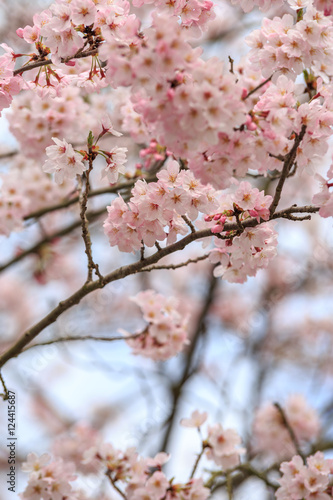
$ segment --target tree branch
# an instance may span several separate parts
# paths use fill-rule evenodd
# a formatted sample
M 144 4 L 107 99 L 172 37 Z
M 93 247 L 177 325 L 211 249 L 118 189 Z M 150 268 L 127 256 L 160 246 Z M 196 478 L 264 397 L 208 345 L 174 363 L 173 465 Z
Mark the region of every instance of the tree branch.
M 286 179 L 295 161 L 296 156 L 298 147 L 302 140 L 305 134 L 306 130 L 306 125 L 303 125 L 300 132 L 296 137 L 293 146 L 290 151 L 286 156 L 283 167 L 281 175 L 279 179 L 278 185 L 277 185 L 274 197 L 270 207 L 270 212 L 271 218 L 274 213 L 277 207 L 280 200 L 283 187 Z
M 142 272 L 150 272 L 154 270 L 165 270 L 163 269 L 171 270 L 169 269 L 174 270 L 183 267 L 187 266 L 188 264 L 195 263 L 207 259 L 209 256 L 209 254 L 205 254 L 205 255 L 198 257 L 194 259 L 189 259 L 185 262 L 178 264 L 169 264 L 157 266 L 153 266 L 143 269 Z
M 61 314 L 80 302 L 82 298 L 94 291 L 103 287 L 107 284 L 124 278 L 142 271 L 149 266 L 153 265 L 166 256 L 183 249 L 192 242 L 202 238 L 212 237 L 211 229 L 210 228 L 189 234 L 177 242 L 162 248 L 152 255 L 136 262 L 119 268 L 105 276 L 103 282 L 100 280 L 93 281 L 86 283 L 66 300 L 62 301 L 48 314 L 41 320 L 28 330 L 17 340 L 15 344 L 6 351 L 0 357 L 0 368 L 6 364 L 8 360 L 19 355 L 26 346 L 42 331 L 48 326 L 54 323 Z M 275 219 L 283 217 L 289 213 L 315 212 L 319 211 L 319 207 L 310 206 L 298 207 L 294 206 L 276 213 L 271 218 Z M 246 220 L 242 223 L 244 228 L 249 227 L 255 227 L 264 222 L 258 222 L 254 217 Z M 229 223 L 224 226 L 224 231 L 230 231 L 237 230 L 237 223 Z M 190 366 L 185 367 L 182 379 L 186 380 Z M 192 343 L 189 352 L 190 354 L 193 348 Z M 80 225 L 80 220 L 76 225 Z
M 80 213 L 82 233 L 82 237 L 85 245 L 85 252 L 87 256 L 88 264 L 88 269 L 87 282 L 92 282 L 93 269 L 102 283 L 104 279 L 99 270 L 99 266 L 94 261 L 92 255 L 92 244 L 88 226 L 88 220 L 86 215 L 87 209 L 88 194 L 90 190 L 90 179 L 89 181 L 90 173 L 93 168 L 93 154 L 91 146 L 89 146 L 89 168 L 81 178 L 79 175 L 79 182 L 81 185 L 81 190 L 79 198 L 81 208 Z M 83 178 L 85 181 L 85 186 L 83 189 Z
M 118 341 L 123 340 L 134 339 L 143 334 L 141 333 L 134 334 L 126 337 L 122 336 L 115 337 L 95 336 L 77 336 L 61 337 L 52 340 L 39 343 L 33 344 L 23 349 L 22 353 L 27 351 L 33 348 L 51 345 L 57 343 L 64 342 L 81 341 L 90 340 L 107 342 Z
M 216 286 L 217 286 L 217 279 L 212 275 L 211 275 L 206 297 L 201 312 L 199 319 L 198 317 L 197 327 L 192 337 L 190 345 L 185 354 L 185 358 L 183 366 L 183 370 L 177 384 L 172 386 L 172 397 L 171 410 L 169 416 L 166 421 L 167 422 L 167 426 L 160 449 L 162 451 L 167 451 L 168 446 L 174 424 L 179 402 L 183 391 L 183 387 L 190 376 L 193 361 L 198 342 L 204 329 L 206 317 L 212 302 Z
M 23 73 L 30 70 L 49 65 L 53 64 L 52 60 L 50 59 L 46 59 L 48 60 L 43 60 L 37 61 L 33 63 L 28 64 L 19 68 L 13 72 L 13 76 L 21 75 Z M 89 56 L 93 56 L 98 54 L 98 49 L 92 49 L 94 50 L 89 50 L 81 52 L 78 51 L 75 55 L 66 57 L 67 58 L 61 58 L 61 62 L 65 64 L 70 61 L 74 59 L 84 58 Z

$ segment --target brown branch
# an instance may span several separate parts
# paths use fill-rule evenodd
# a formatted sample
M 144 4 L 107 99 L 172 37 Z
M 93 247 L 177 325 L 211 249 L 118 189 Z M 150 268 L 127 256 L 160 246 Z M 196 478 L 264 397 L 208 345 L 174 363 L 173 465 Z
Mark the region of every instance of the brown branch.
M 270 481 L 267 476 L 271 469 L 271 468 L 261 471 L 252 466 L 253 465 L 249 463 L 245 463 L 239 465 L 229 472 L 228 476 L 231 477 L 232 482 L 234 487 L 239 486 L 246 480 L 252 476 L 256 477 L 265 483 L 266 485 L 274 490 L 278 489 L 279 485 Z M 227 486 L 227 479 L 218 483 L 214 485 L 216 479 L 221 476 L 227 478 L 226 472 L 221 471 L 211 472 L 211 478 L 205 483 L 205 487 L 209 488 L 212 492 L 219 488 Z
M 18 154 L 20 152 L 17 150 L 14 150 L 10 151 L 6 153 L 1 153 L 0 156 L 0 160 L 12 157 Z
M 183 219 L 190 229 L 193 234 L 195 232 L 195 228 L 192 222 L 191 221 L 186 215 L 181 215 L 182 219 Z
M 52 340 L 39 343 L 33 344 L 23 349 L 22 353 L 36 347 L 47 346 L 53 344 L 62 342 L 83 341 L 87 340 L 102 341 L 108 342 L 117 341 L 123 340 L 134 339 L 143 334 L 141 333 L 134 334 L 126 337 L 122 336 L 116 337 L 92 336 L 77 336 L 61 337 Z
M 302 141 L 306 131 L 306 125 L 303 125 L 300 132 L 296 137 L 293 146 L 290 151 L 286 156 L 286 157 L 282 171 L 275 193 L 273 200 L 270 207 L 270 212 L 271 218 L 274 213 L 277 207 L 281 197 L 283 187 L 286 179 L 295 161 L 296 156 L 298 147 L 301 142 Z
M 146 268 L 156 263 L 162 258 L 175 252 L 183 249 L 192 242 L 202 238 L 212 237 L 211 228 L 191 233 L 180 240 L 164 248 L 162 248 L 152 255 L 128 265 L 119 268 L 105 276 L 103 282 L 100 280 L 93 281 L 86 283 L 72 295 L 61 302 L 41 320 L 28 330 L 6 351 L 0 357 L 0 368 L 6 364 L 8 360 L 18 356 L 27 345 L 42 331 L 47 327 L 55 322 L 60 315 L 64 312 L 80 302 L 82 298 L 94 291 L 103 287 L 107 284 L 124 278 L 142 271 Z M 283 217 L 288 213 L 318 212 L 320 207 L 308 206 L 302 207 L 291 207 L 282 211 L 275 213 L 272 218 L 275 219 Z M 194 347 L 191 343 L 187 361 L 189 365 L 185 367 L 182 379 L 186 380 L 190 369 L 190 363 Z M 255 227 L 262 223 L 257 221 L 254 217 L 246 220 L 242 223 L 244 227 Z M 224 231 L 228 231 L 237 230 L 237 223 L 230 223 L 225 225 Z M 172 415 L 176 412 L 174 407 Z M 80 225 L 80 220 L 76 226 Z
M 38 253 L 38 250 L 44 245 L 53 241 L 58 238 L 65 236 L 81 225 L 81 220 L 77 220 L 70 225 L 46 237 L 42 240 L 13 258 L 6 263 L 0 266 L 0 272 L 8 268 L 31 254 Z M 286 215 L 294 213 L 313 213 L 318 212 L 320 208 L 312 205 L 300 207 L 294 205 L 291 207 L 278 212 L 273 215 L 272 219 L 283 218 L 287 218 Z M 89 221 L 105 213 L 105 209 L 103 208 L 96 211 L 88 212 L 87 217 Z M 255 219 L 248 219 L 242 222 L 243 227 L 253 227 L 259 224 Z M 233 224 L 226 224 L 224 228 L 225 231 L 233 230 L 237 229 L 237 225 Z M 198 238 L 212 235 L 210 230 L 204 230 L 205 234 L 203 236 L 199 236 Z M 221 239 L 230 239 L 230 235 L 229 237 L 219 234 L 214 235 Z M 199 234 L 198 232 L 192 234 Z
M 247 472 L 251 475 L 255 476 L 260 479 L 269 487 L 275 490 L 279 487 L 279 485 L 271 482 L 268 478 L 266 473 L 270 471 L 260 471 L 256 469 L 249 463 L 247 464 L 242 464 L 237 468 L 239 469 Z
M 271 75 L 271 76 L 257 86 L 248 93 L 243 99 L 244 100 L 246 100 L 248 98 L 257 91 L 265 85 L 271 80 L 273 75 Z
M 205 255 L 198 257 L 194 259 L 189 259 L 185 262 L 177 264 L 169 264 L 157 266 L 153 266 L 143 269 L 142 272 L 150 272 L 154 270 L 163 270 L 165 269 L 170 270 L 174 270 L 183 267 L 187 266 L 188 264 L 195 263 L 207 259 L 209 256 L 209 254 L 205 254 Z
M 43 60 L 37 61 L 33 63 L 28 64 L 19 68 L 13 72 L 13 76 L 20 75 L 24 72 L 41 67 L 53 64 L 52 60 L 50 59 L 46 59 L 48 60 Z M 77 59 L 95 55 L 99 54 L 98 53 L 98 49 L 92 49 L 94 50 L 89 50 L 81 52 L 79 51 L 74 55 L 73 56 L 69 56 L 65 58 L 61 58 L 61 62 L 65 64 L 66 63 L 74 59 Z
M 106 475 L 110 480 L 111 483 L 113 487 L 120 495 L 120 496 L 126 500 L 127 500 L 127 498 L 126 496 L 120 489 L 116 484 L 116 480 L 113 479 L 111 473 L 111 471 L 107 471 L 106 474 Z
M 177 383 L 172 386 L 172 400 L 170 413 L 166 421 L 167 425 L 160 451 L 167 451 L 171 435 L 175 421 L 178 408 L 178 404 L 182 395 L 184 386 L 190 376 L 194 357 L 200 337 L 205 329 L 205 323 L 208 312 L 212 302 L 216 286 L 217 286 L 217 280 L 212 273 L 210 280 L 204 303 L 199 317 L 197 322 L 197 326 L 188 349 L 185 354 L 185 358 L 181 375 Z
M 205 445 L 203 442 L 202 444 L 202 449 L 200 453 L 198 454 L 192 470 L 190 475 L 190 479 L 192 479 L 194 476 L 197 469 L 199 463 L 202 457 L 204 452 L 208 445 Z
M 82 232 L 82 237 L 84 242 L 85 248 L 85 252 L 87 256 L 88 264 L 88 269 L 87 282 L 91 282 L 94 270 L 99 279 L 103 282 L 103 278 L 104 279 L 99 270 L 99 266 L 94 262 L 92 254 L 92 244 L 88 224 L 88 220 L 86 215 L 87 209 L 88 194 L 90 190 L 90 174 L 93 168 L 93 155 L 91 146 L 89 146 L 89 168 L 82 177 L 78 176 L 79 180 L 79 184 L 81 184 L 81 190 L 79 198 L 81 208 L 80 213 L 81 224 Z M 83 190 L 83 178 L 85 181 L 85 187 Z

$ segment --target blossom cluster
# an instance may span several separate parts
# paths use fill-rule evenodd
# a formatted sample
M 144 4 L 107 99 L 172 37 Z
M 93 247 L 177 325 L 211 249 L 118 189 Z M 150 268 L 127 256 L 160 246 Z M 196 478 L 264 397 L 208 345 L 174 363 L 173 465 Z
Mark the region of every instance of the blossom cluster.
M 240 447 L 241 439 L 237 432 L 233 429 L 224 429 L 221 424 L 216 424 L 213 426 L 208 427 L 208 437 L 207 439 L 208 449 L 206 453 L 207 458 L 214 461 L 216 465 L 220 466 L 224 471 L 238 466 L 240 462 L 240 455 L 244 453 L 246 450 Z
M 99 56 L 107 61 L 106 72 L 106 79 L 112 87 L 131 86 L 131 96 L 134 111 L 140 115 L 149 133 L 149 139 L 154 139 L 176 155 L 190 157 L 197 151 L 205 152 L 207 146 L 218 142 L 218 132 L 232 132 L 234 127 L 239 127 L 246 120 L 245 105 L 242 101 L 242 88 L 237 83 L 236 76 L 228 72 L 216 57 L 205 61 L 200 57 L 201 48 L 193 49 L 187 40 L 187 33 L 174 19 L 154 13 L 151 27 L 143 32 L 143 39 L 141 43 L 136 42 L 136 50 L 124 47 L 120 49 L 107 41 L 100 49 Z
M 209 260 L 217 265 L 214 270 L 214 276 L 221 276 L 229 282 L 243 283 L 250 276 L 254 276 L 258 269 L 267 267 L 268 263 L 276 256 L 277 234 L 271 221 L 256 227 L 244 228 L 240 235 L 230 234 L 226 233 L 224 239 L 215 239 L 215 246 L 210 252 Z M 242 222 L 251 216 L 257 218 L 258 222 L 262 219 L 269 220 L 269 208 L 273 198 L 244 181 L 240 183 L 236 191 L 227 195 L 223 194 L 220 197 L 220 206 L 216 212 L 204 218 L 211 228 L 213 233 L 222 233 L 226 222 L 234 222 L 237 215 L 240 227 L 242 227 Z
M 265 77 L 269 77 L 276 71 L 289 74 L 294 80 L 305 68 L 310 68 L 314 75 L 323 77 L 326 82 L 333 75 L 331 64 L 333 55 L 332 42 L 332 23 L 330 18 L 325 16 L 323 12 L 318 11 L 312 6 L 312 2 L 309 2 L 302 19 L 295 23 L 294 17 L 290 14 L 286 14 L 281 18 L 274 16 L 273 20 L 265 18 L 261 29 L 253 31 L 246 39 L 248 44 L 252 49 L 249 56 L 254 68 L 259 68 Z
M 276 492 L 276 496 L 277 500 L 309 500 L 313 499 L 324 500 L 331 500 L 333 495 L 333 489 L 330 481 L 333 473 L 333 459 L 325 459 L 323 452 L 318 452 L 308 457 L 305 464 L 302 458 L 298 455 L 294 456 L 290 462 L 282 462 L 280 469 L 283 474 L 279 481 L 281 486 Z
M 179 164 L 173 160 L 168 163 L 167 168 L 157 174 L 158 181 L 149 183 L 143 180 L 137 181 L 128 204 L 120 196 L 114 200 L 108 208 L 108 216 L 104 224 L 104 230 L 109 239 L 111 246 L 118 246 L 120 251 L 128 252 L 137 251 L 142 247 L 142 243 L 150 247 L 154 246 L 156 241 L 162 241 L 166 239 L 168 244 L 175 242 L 178 234 L 187 234 L 188 226 L 182 217 L 187 216 L 191 220 L 195 220 L 199 212 L 206 213 L 211 213 L 217 206 L 214 196 L 215 191 L 209 186 L 204 186 L 195 178 L 191 172 L 179 169 Z M 165 226 L 169 226 L 168 232 L 164 231 Z
M 280 412 L 273 404 L 269 404 L 259 409 L 256 413 L 253 426 L 256 445 L 258 450 L 272 453 L 283 458 L 291 457 L 296 451 L 287 428 L 284 423 Z M 298 442 L 303 443 L 312 441 L 318 437 L 320 429 L 320 424 L 318 415 L 314 409 L 310 407 L 302 395 L 297 394 L 289 397 L 283 409 L 287 420 L 293 431 Z
M 69 182 L 65 182 L 60 186 L 56 185 L 41 169 L 39 165 L 33 160 L 25 158 L 19 155 L 15 159 L 9 171 L 1 175 L 0 202 L 0 234 L 8 235 L 15 230 L 21 230 L 24 216 L 62 200 L 72 191 L 73 185 Z
M 215 246 L 210 252 L 209 260 L 214 264 L 218 264 L 214 270 L 214 276 L 218 277 L 222 276 L 226 280 L 232 283 L 244 283 L 248 276 L 255 276 L 259 269 L 266 268 L 271 261 L 277 254 L 277 234 L 271 222 L 252 228 L 245 228 L 243 232 L 238 236 L 228 239 L 215 239 Z
M 48 157 L 43 166 L 44 172 L 50 173 L 54 173 L 54 179 L 57 184 L 62 184 L 65 178 L 74 179 L 77 175 L 81 175 L 87 169 L 87 165 L 82 162 L 82 154 L 75 152 L 73 146 L 64 139 L 62 141 L 56 138 L 52 138 L 55 144 L 46 148 L 46 154 Z
M 30 473 L 28 484 L 23 493 L 19 496 L 23 499 L 34 500 L 54 500 L 66 497 L 75 499 L 76 497 L 71 495 L 73 492 L 71 483 L 76 479 L 74 463 L 64 462 L 61 458 L 57 458 L 51 461 L 51 456 L 46 453 L 39 457 L 34 453 L 30 453 L 26 462 L 22 466 L 22 471 Z
M 45 148 L 52 144 L 52 137 L 63 138 L 64 136 L 69 143 L 80 143 L 84 142 L 87 136 L 87 131 L 94 130 L 100 117 L 98 111 L 98 106 L 94 106 L 94 99 L 91 106 L 84 101 L 80 93 L 80 89 L 74 86 L 69 86 L 62 89 L 60 95 L 56 96 L 47 95 L 42 98 L 37 96 L 35 92 L 31 91 L 27 91 L 16 97 L 11 108 L 11 112 L 7 114 L 10 125 L 10 130 L 19 142 L 26 155 L 32 158 L 40 159 L 44 156 Z
M 240 455 L 244 453 L 247 450 L 237 447 L 241 444 L 241 439 L 237 432 L 233 429 L 224 429 L 220 423 L 218 423 L 212 426 L 208 426 L 208 433 L 207 437 L 203 442 L 203 447 L 206 448 L 206 456 L 209 460 L 213 460 L 216 465 L 220 466 L 222 470 L 227 470 L 238 466 L 240 462 Z M 185 427 L 195 427 L 199 429 L 207 421 L 207 412 L 200 413 L 198 410 L 194 410 L 190 418 L 183 418 L 180 423 Z
M 188 317 L 184 317 L 178 310 L 178 303 L 176 299 L 172 297 L 167 298 L 151 290 L 147 290 L 136 295 L 132 299 L 141 309 L 143 314 L 143 318 L 148 322 L 148 326 L 134 338 L 130 338 L 126 340 L 127 344 L 132 348 L 134 354 L 139 354 L 157 361 L 169 359 L 182 350 L 187 343 Z M 125 331 L 125 338 L 130 334 Z
M 282 6 L 285 2 L 285 0 L 231 0 L 231 4 L 238 5 L 246 12 L 250 12 L 254 7 L 258 7 L 261 11 L 265 12 L 271 8 L 278 8 Z M 330 0 L 314 0 L 314 3 L 317 9 L 325 12 L 325 15 L 330 15 L 332 7 Z M 301 9 L 306 7 L 313 2 L 310 0 L 288 0 L 288 3 L 291 8 L 295 10 Z
M 317 93 L 310 102 L 299 103 L 304 99 L 304 85 L 295 83 L 285 75 L 280 75 L 274 82 L 264 85 L 262 94 L 256 99 L 249 102 L 247 118 L 244 122 L 244 127 L 229 133 L 220 133 L 218 143 L 208 147 L 204 154 L 197 152 L 188 162 L 189 167 L 202 182 L 211 182 L 213 186 L 222 189 L 229 186 L 233 175 L 244 177 L 250 168 L 264 175 L 269 171 L 281 170 L 286 157 L 294 145 L 295 133 L 300 134 L 303 126 L 305 129 L 304 136 L 296 151 L 296 163 L 300 172 L 305 169 L 309 173 L 313 173 L 320 163 L 328 148 L 328 140 L 331 134 L 331 126 L 333 122 L 333 103 L 331 95 L 331 85 L 323 85 L 322 79 L 318 78 L 316 82 Z M 258 71 L 250 71 L 248 65 L 241 64 L 240 69 L 240 83 L 244 85 L 245 97 L 251 89 L 253 78 L 258 84 L 263 83 Z
M 204 27 L 208 20 L 214 19 L 214 14 L 212 10 L 213 4 L 212 0 L 184 0 L 173 2 L 166 2 L 163 0 L 133 0 L 132 4 L 136 7 L 140 7 L 145 4 L 154 4 L 154 7 L 161 11 L 166 13 L 170 16 L 176 16 L 180 18 L 182 26 L 189 27 Z
M 204 487 L 202 479 L 192 479 L 184 484 L 170 481 L 161 470 L 164 463 L 168 462 L 169 456 L 164 452 L 159 453 L 153 458 L 145 458 L 139 455 L 134 448 L 129 448 L 124 452 L 113 447 L 112 444 L 104 443 L 98 447 L 92 448 L 85 453 L 85 462 L 89 463 L 90 460 L 99 460 L 102 465 L 107 469 L 106 473 L 110 478 L 113 484 L 123 483 L 126 487 L 125 492 L 128 500 L 198 500 L 206 500 L 209 496 L 210 490 Z

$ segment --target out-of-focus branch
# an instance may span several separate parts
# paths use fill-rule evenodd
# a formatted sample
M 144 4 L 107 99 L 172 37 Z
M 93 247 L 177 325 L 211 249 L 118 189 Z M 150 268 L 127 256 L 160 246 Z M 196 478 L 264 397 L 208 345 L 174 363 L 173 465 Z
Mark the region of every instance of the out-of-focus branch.
M 180 400 L 183 390 L 185 384 L 189 378 L 191 373 L 194 357 L 200 337 L 205 330 L 205 323 L 208 312 L 213 300 L 214 294 L 217 284 L 217 279 L 211 274 L 210 280 L 200 315 L 198 319 L 197 326 L 191 341 L 189 348 L 186 352 L 181 375 L 177 383 L 172 386 L 172 399 L 170 412 L 166 422 L 167 426 L 163 438 L 162 444 L 160 448 L 161 451 L 167 451 L 177 412 Z
M 52 242 L 57 239 L 67 235 L 71 233 L 81 225 L 81 220 L 77 220 L 68 226 L 45 237 L 34 245 L 23 251 L 8 261 L 4 264 L 0 266 L 0 272 L 6 269 L 30 255 L 38 253 L 39 249 L 44 245 Z M 86 215 L 89 221 L 91 221 L 96 218 L 105 213 L 105 208 L 95 211 L 88 212 Z
M 71 198 L 58 203 L 38 210 L 30 213 L 24 216 L 24 220 L 28 220 L 34 218 L 38 218 L 48 213 L 53 212 L 57 210 L 63 209 L 68 207 L 79 202 L 79 196 Z M 116 193 L 125 189 L 128 189 L 132 187 L 137 179 L 132 179 L 134 180 L 128 181 L 104 188 L 93 190 L 88 193 L 88 198 L 95 197 L 100 195 L 112 193 Z
M 287 430 L 297 453 L 303 460 L 305 463 L 305 459 L 304 455 L 301 450 L 296 436 L 294 431 L 290 424 L 285 412 L 279 403 L 275 402 L 274 405 L 278 411 L 281 417 L 283 425 L 284 425 Z

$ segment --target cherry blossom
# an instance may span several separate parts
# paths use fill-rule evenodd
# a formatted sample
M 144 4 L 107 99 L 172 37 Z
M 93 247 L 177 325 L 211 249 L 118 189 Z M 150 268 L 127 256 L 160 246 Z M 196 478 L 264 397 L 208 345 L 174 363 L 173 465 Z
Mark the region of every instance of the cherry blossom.
M 103 154 L 107 157 L 106 160 L 107 165 L 102 173 L 102 178 L 106 176 L 109 182 L 112 184 L 117 182 L 119 173 L 125 174 L 125 169 L 124 165 L 127 161 L 126 156 L 127 148 L 119 147 L 115 147 L 107 152 L 103 151 Z
M 291 461 L 282 463 L 280 469 L 283 474 L 279 482 L 281 485 L 276 494 L 277 500 L 286 500 L 290 498 L 290 494 L 296 500 L 309 500 L 315 498 L 323 500 L 329 500 L 331 497 L 331 487 L 329 487 L 330 476 L 332 472 L 332 459 L 325 459 L 323 453 L 317 452 L 316 454 L 308 457 L 305 465 L 300 456 L 294 456 Z
M 259 409 L 256 414 L 254 424 L 254 428 L 255 438 L 259 449 L 276 454 L 283 457 L 291 456 L 295 449 L 287 429 L 283 423 L 278 409 L 270 404 Z M 284 408 L 286 417 L 296 436 L 299 441 L 312 441 L 318 436 L 320 428 L 320 424 L 318 416 L 315 411 L 308 404 L 302 395 L 293 395 L 288 398 Z
M 208 416 L 207 412 L 200 413 L 197 409 L 192 414 L 190 418 L 183 418 L 180 422 L 182 426 L 187 427 L 195 427 L 199 428 L 206 421 Z
M 81 174 L 87 169 L 87 165 L 83 164 L 81 160 L 82 156 L 74 151 L 73 146 L 64 139 L 62 141 L 56 138 L 52 138 L 56 145 L 47 147 L 46 149 L 46 153 L 49 159 L 45 161 L 43 168 L 44 172 L 55 174 L 55 180 L 57 184 L 62 184 L 65 178 L 72 179 Z
M 187 337 L 187 332 L 188 318 L 181 316 L 177 310 L 177 301 L 171 297 L 167 299 L 160 294 L 156 294 L 153 290 L 146 290 L 131 299 L 139 305 L 142 310 L 144 319 L 148 322 L 148 326 L 134 338 L 126 340 L 127 344 L 133 349 L 133 353 L 142 355 L 157 360 L 166 360 L 181 351 L 188 342 Z M 129 334 L 125 332 L 125 339 Z
M 208 437 L 207 442 L 209 447 L 206 453 L 207 458 L 213 461 L 224 469 L 230 469 L 236 467 L 240 462 L 240 455 L 244 453 L 245 449 L 237 447 L 241 442 L 241 438 L 234 429 L 223 429 L 222 424 L 216 424 L 208 428 Z

